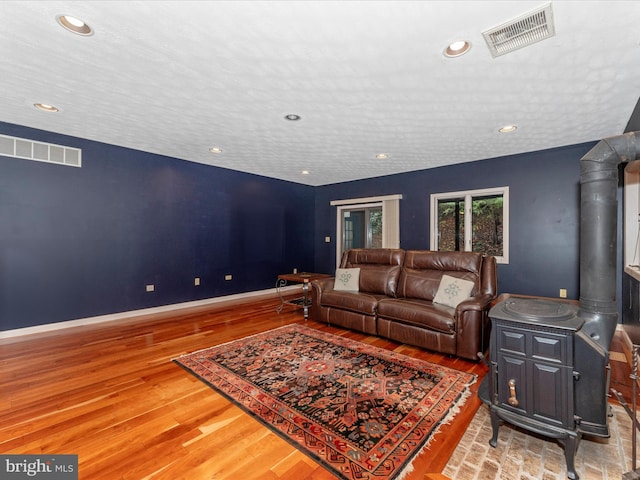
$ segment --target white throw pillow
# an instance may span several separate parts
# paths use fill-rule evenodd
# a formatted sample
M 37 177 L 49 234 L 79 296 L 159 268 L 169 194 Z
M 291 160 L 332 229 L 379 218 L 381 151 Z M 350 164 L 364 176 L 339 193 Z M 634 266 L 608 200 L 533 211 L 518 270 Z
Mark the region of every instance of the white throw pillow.
M 359 292 L 359 282 L 360 268 L 338 268 L 335 273 L 334 290 L 343 291 Z
M 447 275 L 443 275 L 436 295 L 432 302 L 456 308 L 455 307 L 460 303 L 470 297 L 474 284 L 473 282 L 454 277 Z

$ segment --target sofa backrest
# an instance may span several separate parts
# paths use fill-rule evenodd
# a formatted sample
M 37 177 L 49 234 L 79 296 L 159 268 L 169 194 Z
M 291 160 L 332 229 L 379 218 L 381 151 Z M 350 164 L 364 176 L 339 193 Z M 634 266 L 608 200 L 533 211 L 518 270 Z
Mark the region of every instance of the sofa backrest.
M 444 252 L 424 250 L 407 250 L 405 256 L 404 265 L 398 283 L 397 296 L 402 297 L 416 298 L 428 300 L 433 300 L 437 292 L 443 275 L 447 275 L 474 282 L 474 287 L 470 295 L 474 296 L 486 293 L 496 293 L 491 291 L 496 289 L 495 284 L 495 262 L 491 256 L 487 264 L 488 269 L 493 267 L 493 275 L 483 271 L 484 256 L 480 253 L 474 252 Z M 493 277 L 493 286 L 484 284 L 492 281 Z
M 388 295 L 392 297 L 396 296 L 398 282 L 405 256 L 405 251 L 402 249 L 397 249 L 376 248 L 374 249 L 352 249 L 345 252 L 342 257 L 340 267 L 343 268 L 360 268 L 359 285 L 359 290 L 365 292 Z

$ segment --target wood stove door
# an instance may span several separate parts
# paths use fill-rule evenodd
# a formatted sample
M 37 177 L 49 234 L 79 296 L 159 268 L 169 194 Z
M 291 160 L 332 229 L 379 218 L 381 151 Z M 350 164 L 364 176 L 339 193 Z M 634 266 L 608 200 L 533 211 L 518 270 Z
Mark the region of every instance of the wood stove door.
M 525 358 L 502 354 L 498 358 L 498 369 L 497 382 L 498 404 L 505 408 L 521 414 L 527 414 L 528 410 L 527 381 L 527 362 Z
M 573 408 L 571 402 L 573 398 L 573 383 L 572 368 L 541 362 L 531 362 L 531 369 L 532 388 L 531 395 L 532 399 L 530 415 L 535 418 L 549 424 L 574 430 Z
M 572 402 L 574 385 L 572 362 L 572 333 L 559 329 L 541 328 L 532 326 L 526 330 L 520 325 L 505 321 L 496 321 L 495 335 L 497 342 L 496 357 L 497 369 L 496 382 L 497 404 L 506 410 L 558 427 L 574 429 L 573 406 Z

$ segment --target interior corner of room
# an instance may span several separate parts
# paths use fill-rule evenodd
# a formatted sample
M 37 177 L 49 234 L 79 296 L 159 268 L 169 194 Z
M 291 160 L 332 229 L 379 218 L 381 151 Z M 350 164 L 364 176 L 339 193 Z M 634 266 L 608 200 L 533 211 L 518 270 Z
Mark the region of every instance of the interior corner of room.
M 214 338 L 229 341 L 279 324 L 308 322 L 309 278 L 332 278 L 345 252 L 358 248 L 479 251 L 496 258 L 498 294 L 566 301 L 584 308 L 598 323 L 605 303 L 615 331 L 613 363 L 627 374 L 636 366 L 640 338 L 640 161 L 633 155 L 640 130 L 640 2 L 504 1 L 362 1 L 326 2 L 312 0 L 259 2 L 107 2 L 2 2 L 3 73 L 0 79 L 0 360 L 25 357 L 18 344 L 26 341 L 58 352 L 73 334 L 85 333 L 83 344 L 67 354 L 75 361 L 108 344 L 106 355 L 135 356 L 117 339 L 143 348 L 151 371 L 164 361 L 163 338 L 177 351 Z M 586 166 L 589 175 L 617 183 L 611 193 L 592 193 L 589 201 L 613 209 L 612 234 L 585 240 L 580 228 L 606 223 L 598 212 L 586 219 L 581 180 L 585 156 L 600 148 L 623 151 L 606 172 Z M 342 335 L 486 375 L 486 365 L 346 331 Z M 614 255 L 604 268 L 614 273 L 606 289 L 611 298 L 590 298 L 602 255 L 581 255 L 587 242 L 603 243 Z M 184 389 L 199 398 L 191 379 L 167 387 L 136 377 L 150 395 L 165 398 L 168 388 Z M 609 361 L 608 333 L 589 330 L 581 341 Z M 79 387 L 79 379 L 47 379 L 49 389 Z M 309 465 L 294 455 L 298 464 L 278 463 L 292 478 Z M 21 399 L 0 400 L 0 416 L 11 414 Z M 173 444 L 181 452 L 199 439 L 186 437 Z M 315 329 L 339 330 L 317 322 Z

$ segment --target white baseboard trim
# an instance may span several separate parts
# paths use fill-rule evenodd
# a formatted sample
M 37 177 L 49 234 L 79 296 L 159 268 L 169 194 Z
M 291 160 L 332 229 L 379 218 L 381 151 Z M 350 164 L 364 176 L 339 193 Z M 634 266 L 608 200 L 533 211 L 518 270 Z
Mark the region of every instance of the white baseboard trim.
M 90 325 L 126 319 L 128 318 L 147 315 L 167 312 L 177 310 L 214 304 L 255 297 L 272 295 L 277 296 L 277 290 L 274 288 L 265 290 L 248 292 L 200 300 L 124 312 L 59 322 L 15 329 L 12 330 L 0 331 L 0 340 L 39 333 L 49 332 L 74 327 Z M 299 285 L 294 285 L 281 288 L 281 291 L 285 292 L 291 290 L 300 289 Z

